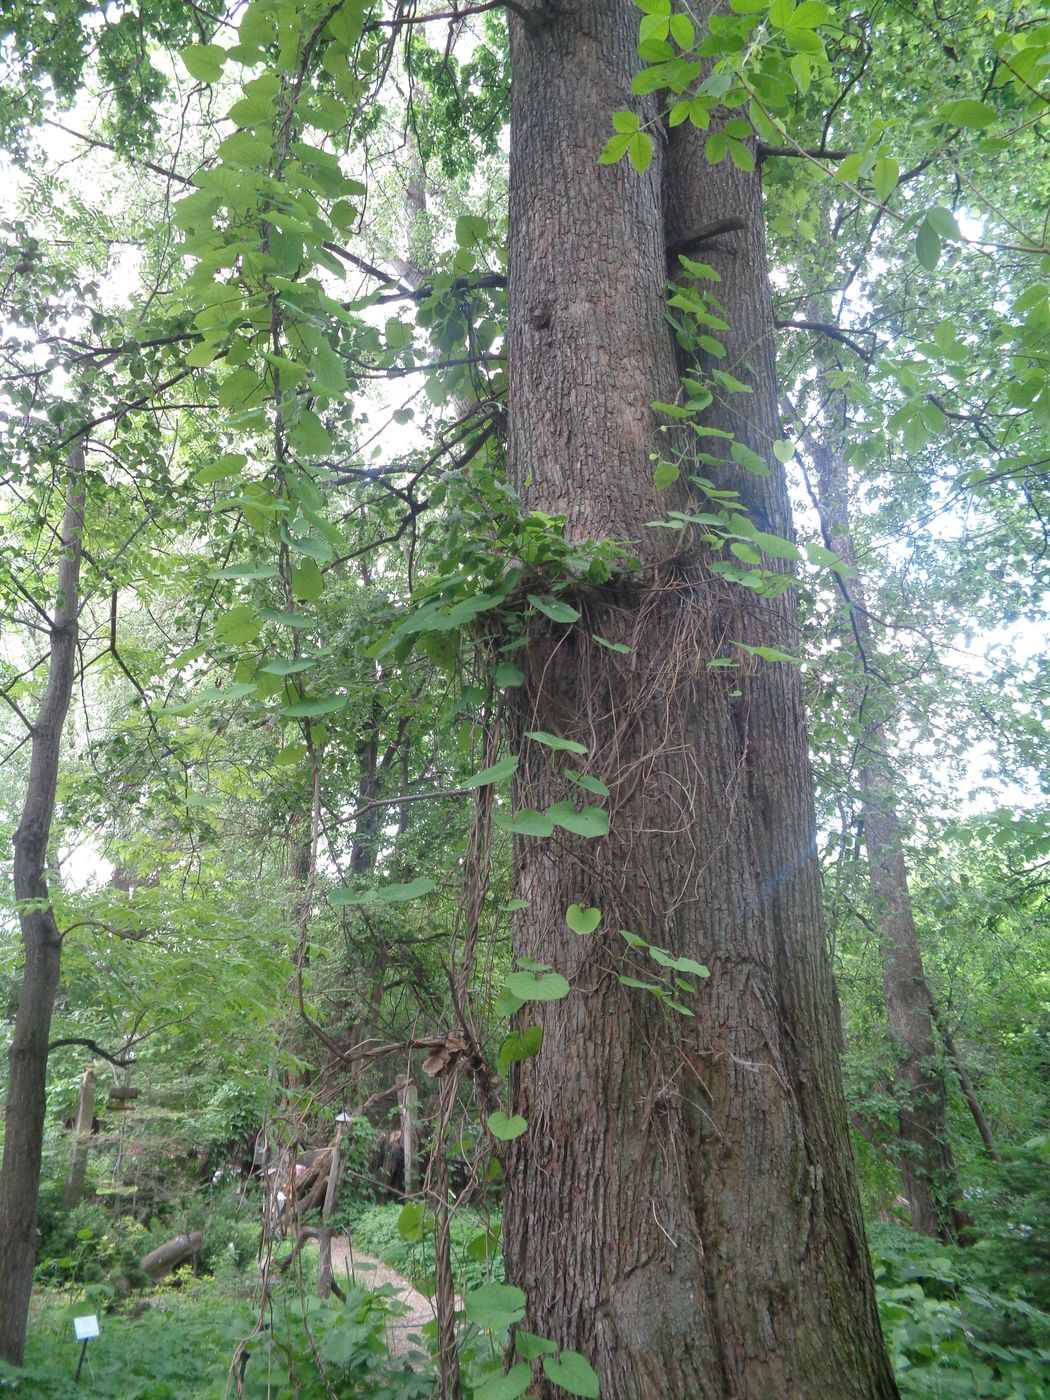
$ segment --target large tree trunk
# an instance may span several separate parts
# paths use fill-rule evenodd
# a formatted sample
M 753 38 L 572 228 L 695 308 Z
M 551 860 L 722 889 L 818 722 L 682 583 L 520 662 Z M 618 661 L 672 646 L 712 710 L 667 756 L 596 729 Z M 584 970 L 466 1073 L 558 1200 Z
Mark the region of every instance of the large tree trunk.
M 934 1237 L 957 1238 L 965 1227 L 947 1124 L 947 1095 L 937 1050 L 931 995 L 927 984 L 910 895 L 892 765 L 889 758 L 889 728 L 896 707 L 891 693 L 859 694 L 858 705 L 863 726 L 859 782 L 864 839 L 874 900 L 874 922 L 878 931 L 887 1021 L 897 1054 L 896 1081 L 900 1102 L 898 1113 L 899 1167 L 915 1230 Z M 858 569 L 850 521 L 849 467 L 843 455 L 825 440 L 811 440 L 808 447 L 814 460 L 822 525 L 829 545 L 855 572 L 849 583 L 850 624 L 860 663 L 867 664 L 876 654 L 864 581 Z
M 764 480 L 727 467 L 762 529 L 790 529 L 784 477 L 768 450 L 776 431 L 771 322 L 758 176 L 708 167 L 691 141 L 655 158 L 645 175 L 597 164 L 614 109 L 648 110 L 628 93 L 636 65 L 637 11 L 624 0 L 594 0 L 511 20 L 510 473 L 529 508 L 564 516 L 569 540 L 616 539 L 641 555 L 643 569 L 571 598 L 584 615 L 572 629 L 534 624 L 513 720 L 522 757 L 516 801 L 533 809 L 579 795 L 548 751 L 523 735 L 541 728 L 587 745 L 582 766 L 611 785 L 609 837 L 516 840 L 516 894 L 530 902 L 515 928 L 515 954 L 551 964 L 573 983 L 569 998 L 521 1013 L 545 1028 L 541 1055 L 514 1073 L 514 1108 L 529 1120 L 510 1160 L 504 1236 L 508 1275 L 528 1293 L 527 1326 L 587 1355 L 599 1373 L 603 1400 L 892 1396 L 897 1394 L 882 1343 L 856 1193 L 836 1053 L 837 1012 L 821 920 L 812 798 L 798 677 L 792 666 L 751 665 L 731 641 L 783 643 L 793 635 L 793 606 L 732 587 L 709 571 L 699 544 L 644 524 L 683 502 L 654 492 L 650 454 L 658 445 L 650 402 L 675 399 L 679 372 L 665 318 L 666 238 L 727 215 L 744 222 L 739 236 L 700 255 L 722 272 L 729 368 L 754 391 L 708 419 L 762 453 L 774 473 Z M 683 1015 L 645 991 L 622 986 L 618 973 L 653 982 L 659 966 L 627 948 L 619 928 L 711 968 Z M 564 923 L 570 902 L 601 908 L 600 932 L 580 939 Z M 633 649 L 618 655 L 593 640 L 595 634 Z M 708 668 L 716 658 L 741 659 L 741 669 Z
M 14 853 L 13 879 L 24 949 L 24 970 L 13 1039 L 10 1048 L 4 1148 L 0 1188 L 0 1356 L 15 1365 L 22 1363 L 33 1278 L 37 1211 L 46 1100 L 46 1076 L 50 1027 L 60 972 L 61 937 L 50 902 L 47 875 L 47 854 L 56 794 L 61 740 L 74 682 L 77 649 L 79 585 L 84 513 L 84 450 L 77 445 L 69 455 L 57 593 L 50 634 L 51 649 L 47 685 L 32 736 L 30 771 L 21 821 L 13 839 Z

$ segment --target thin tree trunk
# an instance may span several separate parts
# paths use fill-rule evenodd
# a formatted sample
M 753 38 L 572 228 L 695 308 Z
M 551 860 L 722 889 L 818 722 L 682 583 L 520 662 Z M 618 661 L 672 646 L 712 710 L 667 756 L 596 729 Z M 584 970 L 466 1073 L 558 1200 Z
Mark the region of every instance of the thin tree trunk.
M 318 1298 L 326 1299 L 334 1290 L 341 1299 L 343 1293 L 333 1278 L 331 1243 L 332 1237 L 330 1218 L 337 1204 L 341 1166 L 341 1140 L 343 1124 L 338 1122 L 336 1129 L 321 1215 L 321 1224 L 319 1235 Z
M 963 1061 L 955 1045 L 954 1040 L 936 1006 L 931 1000 L 930 1008 L 933 1021 L 941 1037 L 946 1052 L 958 1079 L 959 1084 L 987 1153 L 996 1162 L 1002 1162 L 1002 1156 L 998 1149 L 992 1132 Z
M 889 727 L 896 709 L 892 695 L 861 693 L 858 686 L 857 708 L 870 714 L 864 726 L 858 776 L 864 837 L 874 902 L 873 918 L 878 934 L 887 1020 L 897 1053 L 899 1167 L 915 1230 L 948 1240 L 964 1232 L 967 1222 L 959 1206 L 959 1192 L 947 1124 L 947 1092 L 939 1064 L 932 1013 L 933 1004 L 925 974 L 911 900 L 889 750 Z M 854 572 L 848 583 L 851 628 L 859 662 L 866 667 L 876 651 L 863 576 L 859 572 L 850 521 L 849 466 L 832 444 L 810 437 L 808 447 L 816 468 L 817 496 L 827 543 Z
M 707 166 L 700 143 L 677 141 L 666 164 L 659 144 L 647 174 L 597 164 L 613 111 L 630 107 L 646 121 L 654 110 L 632 96 L 638 12 L 624 0 L 593 0 L 511 19 L 510 474 L 528 509 L 565 517 L 568 541 L 618 540 L 641 558 L 641 570 L 568 596 L 583 617 L 571 630 L 534 621 L 510 720 L 520 758 L 516 803 L 532 809 L 582 797 L 548 749 L 524 736 L 543 729 L 587 745 L 588 758 L 571 760 L 611 785 L 609 837 L 516 838 L 515 893 L 529 902 L 515 924 L 515 953 L 556 967 L 573 985 L 566 1000 L 526 1006 L 520 1021 L 544 1026 L 543 1051 L 512 1074 L 513 1106 L 530 1124 L 510 1152 L 504 1236 L 508 1277 L 527 1291 L 527 1327 L 587 1356 L 599 1374 L 603 1400 L 748 1400 L 752 1397 L 889 1397 L 897 1394 L 881 1338 L 857 1198 L 836 1052 L 838 1016 L 822 926 L 812 796 L 797 670 L 752 662 L 731 643 L 793 639 L 793 607 L 729 585 L 710 569 L 701 545 L 646 524 L 689 500 L 685 486 L 661 496 L 653 487 L 650 453 L 661 445 L 650 403 L 677 397 L 678 363 L 665 320 L 666 242 L 717 216 L 739 218 L 741 236 L 702 257 L 721 270 L 729 369 L 754 392 L 704 419 L 762 453 L 772 475 L 756 479 L 725 463 L 760 529 L 791 530 L 784 479 L 769 449 L 776 432 L 771 315 L 758 176 Z M 683 1014 L 619 977 L 656 982 L 660 965 L 626 947 L 619 928 L 711 968 Z M 601 930 L 585 940 L 566 928 L 569 903 L 599 907 Z M 631 647 L 628 656 L 604 648 L 594 636 Z M 541 1377 L 535 1394 L 552 1398 L 557 1391 Z M 739 661 L 738 671 L 709 667 L 711 660 Z
M 79 586 L 84 518 L 84 452 L 79 444 L 69 452 L 56 601 L 50 631 L 51 647 L 47 685 L 32 736 L 30 771 L 21 821 L 14 837 L 14 887 L 24 948 L 24 971 L 13 1038 L 9 1051 L 9 1074 L 4 1147 L 0 1184 L 0 1357 L 16 1365 L 22 1363 L 33 1277 L 38 1196 L 46 1102 L 46 1076 L 51 1019 L 60 976 L 61 937 L 51 904 L 47 876 L 47 855 L 57 788 L 61 740 L 75 677 L 78 631 Z
M 64 1199 L 66 1207 L 70 1209 L 79 1203 L 84 1193 L 88 1153 L 94 1118 L 96 1079 L 93 1069 L 86 1069 L 82 1077 L 75 1120 L 72 1156 Z

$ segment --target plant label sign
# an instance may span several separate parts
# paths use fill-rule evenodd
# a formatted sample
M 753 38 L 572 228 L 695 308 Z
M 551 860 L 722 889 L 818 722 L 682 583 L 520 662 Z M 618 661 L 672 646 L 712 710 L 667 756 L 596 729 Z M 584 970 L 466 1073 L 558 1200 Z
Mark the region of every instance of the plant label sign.
M 76 1341 L 84 1341 L 99 1337 L 99 1327 L 97 1315 L 87 1315 L 73 1319 L 74 1332 Z

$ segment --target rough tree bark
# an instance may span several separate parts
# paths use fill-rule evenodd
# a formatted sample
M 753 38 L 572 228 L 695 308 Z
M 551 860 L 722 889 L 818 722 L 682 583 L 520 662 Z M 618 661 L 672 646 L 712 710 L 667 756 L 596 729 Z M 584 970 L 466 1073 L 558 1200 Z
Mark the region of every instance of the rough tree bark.
M 22 1363 L 33 1278 L 38 1197 L 46 1101 L 46 1075 L 50 1026 L 60 973 L 61 937 L 50 901 L 47 874 L 48 847 L 57 788 L 62 733 L 71 698 L 76 668 L 79 588 L 84 516 L 84 450 L 78 445 L 69 452 L 56 601 L 51 620 L 48 680 L 32 735 L 30 769 L 24 808 L 14 839 L 13 879 L 24 949 L 24 969 L 14 1033 L 10 1048 L 4 1148 L 0 1183 L 0 1356 L 15 1365 Z
M 959 1204 L 959 1191 L 947 1123 L 947 1094 L 937 1049 L 932 1000 L 924 969 L 910 894 L 889 742 L 894 704 L 892 694 L 857 694 L 863 728 L 858 775 L 864 840 L 874 901 L 873 919 L 878 932 L 887 1021 L 897 1055 L 899 1167 L 915 1230 L 947 1240 L 957 1239 L 968 1224 Z M 808 445 L 816 470 L 816 488 L 824 532 L 830 548 L 855 571 L 849 586 L 850 625 L 861 663 L 876 654 L 864 581 L 859 571 L 850 520 L 849 466 L 834 444 L 811 436 Z
M 741 492 L 761 529 L 791 530 L 784 479 L 769 449 L 777 433 L 771 314 L 758 176 L 706 165 L 700 145 L 681 127 L 645 174 L 597 164 L 614 109 L 652 110 L 629 94 L 636 63 L 637 11 L 626 0 L 586 0 L 511 17 L 510 474 L 529 508 L 565 517 L 569 540 L 619 540 L 641 559 L 641 569 L 571 597 L 584 616 L 570 629 L 534 623 L 511 718 L 521 756 L 516 802 L 532 809 L 579 795 L 547 750 L 523 735 L 540 728 L 586 744 L 589 757 L 571 760 L 611 785 L 609 837 L 516 839 L 515 894 L 530 902 L 515 926 L 515 954 L 551 964 L 573 983 L 565 1001 L 526 1006 L 521 1020 L 544 1026 L 541 1056 L 515 1069 L 512 1098 L 530 1126 L 510 1152 L 504 1235 L 508 1277 L 527 1291 L 527 1326 L 587 1355 L 599 1374 L 603 1400 L 893 1397 L 897 1392 L 883 1348 L 855 1186 L 836 1052 L 837 1011 L 821 918 L 812 797 L 798 674 L 790 665 L 751 664 L 732 642 L 792 642 L 794 605 L 725 585 L 694 540 L 644 525 L 689 497 L 653 490 L 651 452 L 659 445 L 651 402 L 675 400 L 680 373 L 665 316 L 667 242 L 730 215 L 741 226 L 698 255 L 718 267 L 729 332 L 724 366 L 753 389 L 704 416 L 767 459 L 770 477 L 751 477 L 727 462 L 718 472 Z M 621 927 L 711 968 L 686 1017 L 617 979 L 622 972 L 652 982 L 655 964 L 626 948 Z M 567 930 L 564 911 L 574 902 L 602 909 L 600 932 L 585 940 Z M 627 656 L 601 646 L 594 635 L 631 647 Z M 708 667 L 713 659 L 735 659 L 738 670 Z

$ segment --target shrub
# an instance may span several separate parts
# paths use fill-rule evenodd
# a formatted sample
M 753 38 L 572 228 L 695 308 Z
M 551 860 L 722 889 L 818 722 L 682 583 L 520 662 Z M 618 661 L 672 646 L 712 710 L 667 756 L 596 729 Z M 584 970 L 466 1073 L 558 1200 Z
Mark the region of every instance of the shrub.
M 412 1202 L 405 1208 L 396 1203 L 371 1207 L 357 1215 L 350 1226 L 353 1243 L 363 1251 L 374 1254 L 391 1267 L 408 1277 L 425 1293 L 433 1287 L 435 1265 L 433 1216 L 423 1213 L 420 1203 Z M 504 1276 L 502 1255 L 498 1243 L 501 1221 L 498 1215 L 485 1216 L 473 1208 L 461 1207 L 452 1216 L 450 1228 L 454 1279 L 458 1291 L 478 1287 L 487 1282 L 503 1282 Z
M 1050 1396 L 1050 1318 L 1019 1295 L 997 1289 L 1000 1282 L 991 1271 L 989 1252 L 980 1245 L 968 1250 L 944 1245 L 902 1227 L 878 1224 L 870 1232 L 883 1329 L 902 1395 L 931 1400 L 956 1396 L 1034 1400 Z

